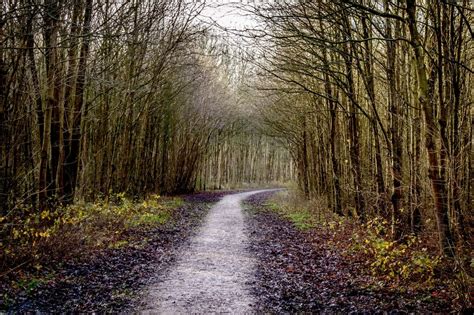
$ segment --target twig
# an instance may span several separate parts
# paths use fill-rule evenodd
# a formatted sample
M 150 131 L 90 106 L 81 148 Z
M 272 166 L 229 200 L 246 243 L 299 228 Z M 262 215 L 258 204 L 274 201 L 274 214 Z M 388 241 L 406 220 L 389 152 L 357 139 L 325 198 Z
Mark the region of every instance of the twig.
M 2 278 L 8 274 L 13 271 L 30 262 L 32 260 L 30 259 L 13 268 L 0 275 L 0 278 Z

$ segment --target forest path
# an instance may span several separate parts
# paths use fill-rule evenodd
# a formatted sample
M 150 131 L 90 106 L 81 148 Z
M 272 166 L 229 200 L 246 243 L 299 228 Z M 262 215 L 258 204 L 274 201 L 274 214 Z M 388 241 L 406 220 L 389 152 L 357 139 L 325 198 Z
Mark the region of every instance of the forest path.
M 247 288 L 249 283 L 254 282 L 254 259 L 247 250 L 248 240 L 244 230 L 244 218 L 241 201 L 255 194 L 273 190 L 259 190 L 225 196 L 222 200 L 212 207 L 203 225 L 195 236 L 191 240 L 189 246 L 184 247 L 176 264 L 167 275 L 161 275 L 159 282 L 148 289 L 143 304 L 143 312 L 166 314 L 187 313 L 248 313 L 252 311 L 255 301 Z

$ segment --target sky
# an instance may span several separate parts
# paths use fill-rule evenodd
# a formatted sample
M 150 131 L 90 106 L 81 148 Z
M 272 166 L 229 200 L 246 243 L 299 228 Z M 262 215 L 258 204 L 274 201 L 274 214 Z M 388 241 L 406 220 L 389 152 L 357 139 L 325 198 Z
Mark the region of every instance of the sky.
M 211 24 L 214 20 L 222 29 L 233 29 L 242 30 L 246 28 L 251 28 L 256 26 L 256 20 L 244 11 L 242 8 L 251 1 L 246 0 L 242 1 L 228 0 L 206 0 L 206 6 L 201 15 L 202 20 Z

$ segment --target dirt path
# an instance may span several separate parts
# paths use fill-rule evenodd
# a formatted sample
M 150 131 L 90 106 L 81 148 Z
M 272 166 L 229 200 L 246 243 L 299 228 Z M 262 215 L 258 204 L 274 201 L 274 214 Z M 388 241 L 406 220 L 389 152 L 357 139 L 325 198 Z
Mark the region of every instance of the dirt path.
M 244 230 L 244 217 L 242 210 L 241 201 L 250 196 L 267 190 L 260 190 L 226 196 L 211 209 L 202 227 L 187 247 L 183 248 L 182 255 L 172 270 L 163 278 L 148 288 L 143 304 L 142 312 L 173 314 L 180 313 L 248 313 L 252 311 L 255 301 L 248 291 L 249 284 L 254 281 L 253 276 L 254 260 L 247 250 L 248 240 Z

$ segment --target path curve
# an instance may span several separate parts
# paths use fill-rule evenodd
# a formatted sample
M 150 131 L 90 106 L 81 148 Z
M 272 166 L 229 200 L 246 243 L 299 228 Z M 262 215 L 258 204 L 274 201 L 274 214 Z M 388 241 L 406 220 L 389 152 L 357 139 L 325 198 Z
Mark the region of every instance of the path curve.
M 175 265 L 159 282 L 148 289 L 143 304 L 142 312 L 166 314 L 219 313 L 247 314 L 252 312 L 255 301 L 248 289 L 248 284 L 253 282 L 254 259 L 247 250 L 248 239 L 244 231 L 244 217 L 242 211 L 241 201 L 254 194 L 273 190 L 259 190 L 249 192 L 234 194 L 226 196 L 214 206 L 210 210 L 203 225 L 195 236 L 191 240 L 189 245 L 183 249 Z

